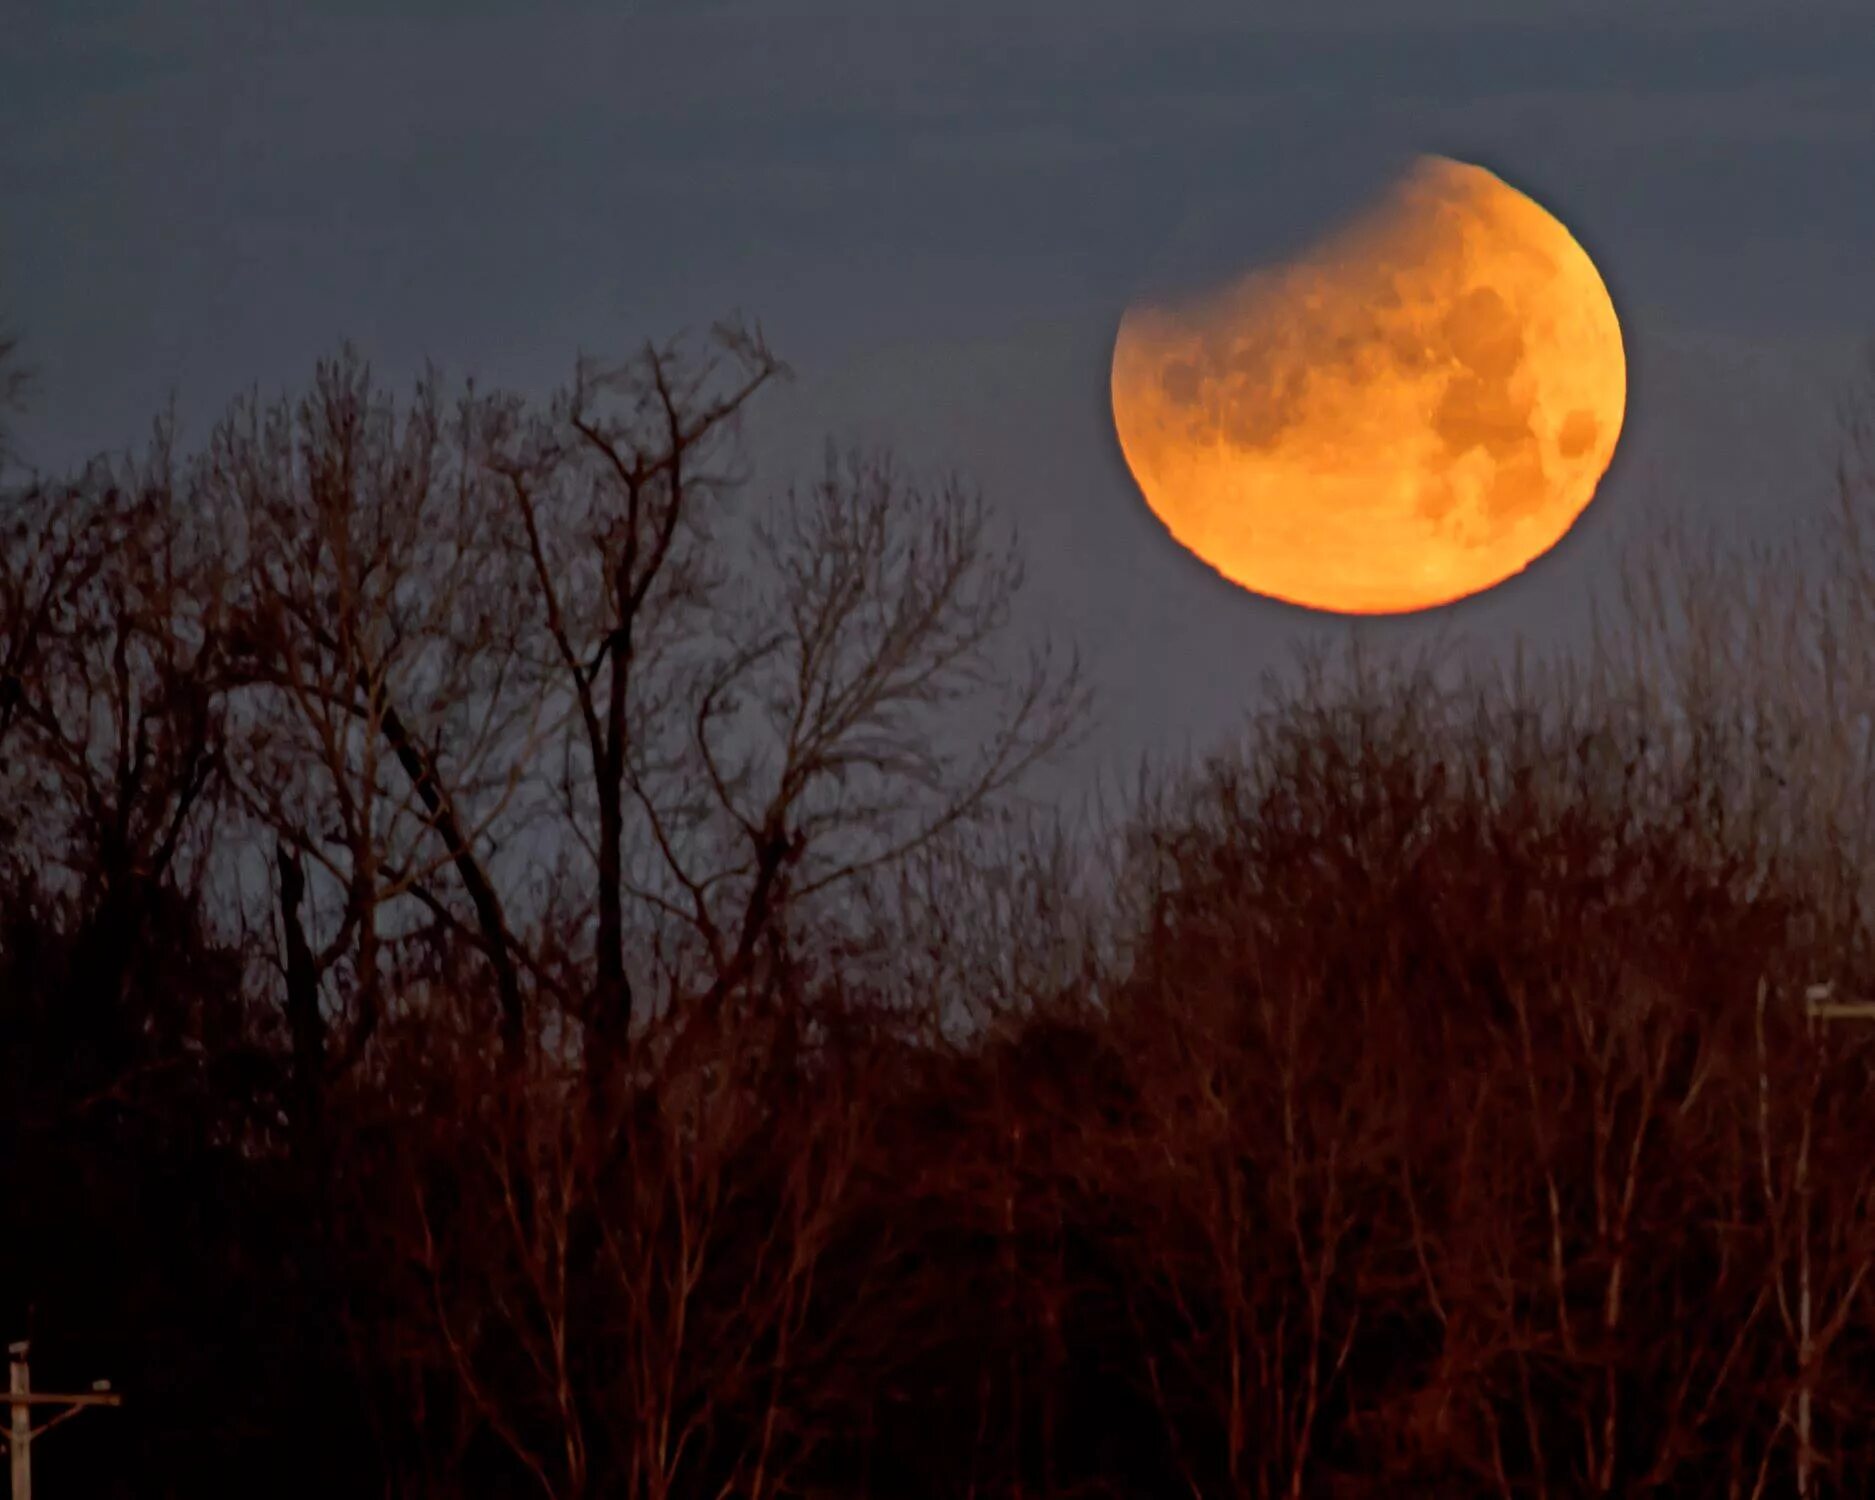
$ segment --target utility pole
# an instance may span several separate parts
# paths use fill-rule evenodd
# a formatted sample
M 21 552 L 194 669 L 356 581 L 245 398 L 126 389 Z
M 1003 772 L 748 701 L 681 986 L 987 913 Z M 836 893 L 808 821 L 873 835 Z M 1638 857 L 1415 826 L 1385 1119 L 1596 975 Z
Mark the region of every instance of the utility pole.
M 30 1409 L 23 1398 L 29 1394 L 30 1384 L 27 1356 L 29 1345 L 23 1341 L 10 1346 L 11 1367 L 10 1390 L 10 1427 L 8 1440 L 11 1474 L 11 1500 L 31 1500 L 30 1441 Z
M 1834 999 L 1834 981 L 1807 986 L 1805 997 L 1806 1014 L 1813 1020 L 1875 1020 L 1875 1002 L 1863 1001 L 1841 1001 Z
M 9 1344 L 10 1378 L 7 1399 L 10 1409 L 10 1420 L 5 1436 L 10 1458 L 11 1500 L 31 1500 L 31 1447 L 33 1440 L 51 1428 L 90 1407 L 114 1407 L 121 1404 L 121 1397 L 110 1391 L 108 1381 L 95 1382 L 92 1391 L 84 1395 L 32 1392 L 28 1362 L 29 1342 L 21 1341 Z M 57 1406 L 65 1408 L 35 1429 L 30 1416 L 33 1406 Z

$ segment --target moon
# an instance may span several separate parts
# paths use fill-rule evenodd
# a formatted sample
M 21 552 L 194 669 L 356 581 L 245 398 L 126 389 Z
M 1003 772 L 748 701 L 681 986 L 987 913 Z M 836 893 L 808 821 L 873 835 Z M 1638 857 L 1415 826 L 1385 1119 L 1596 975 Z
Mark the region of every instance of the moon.
M 1420 157 L 1375 204 L 1290 262 L 1259 268 L 1181 301 L 1130 306 L 1119 324 L 1110 376 L 1113 418 L 1125 460 L 1147 503 L 1177 541 L 1241 587 L 1291 603 L 1348 614 L 1405 613 L 1442 605 L 1499 585 L 1550 550 L 1589 505 L 1617 447 L 1626 408 L 1626 362 L 1618 316 L 1593 261 L 1555 216 L 1487 170 L 1443 157 Z

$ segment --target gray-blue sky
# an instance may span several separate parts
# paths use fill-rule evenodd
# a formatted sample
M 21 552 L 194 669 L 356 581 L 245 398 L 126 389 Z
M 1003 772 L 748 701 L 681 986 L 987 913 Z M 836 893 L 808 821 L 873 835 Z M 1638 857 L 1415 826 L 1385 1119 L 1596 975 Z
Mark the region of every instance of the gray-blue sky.
M 1241 709 L 1251 673 L 1325 625 L 1236 595 L 1177 553 L 1143 514 L 1115 460 L 1100 400 L 1107 340 L 1127 297 L 1166 268 L 1273 254 L 1345 207 L 1404 151 L 1437 150 L 1490 165 L 1556 211 L 1590 245 L 1621 306 L 1635 363 L 1629 437 L 1582 540 L 1456 619 L 1489 637 L 1561 631 L 1615 546 L 1616 524 L 1671 503 L 1748 536 L 1800 525 L 1825 480 L 1826 392 L 1875 318 L 1875 10 L 1864 1 L 1328 0 L 1279 7 L 1236 0 L 655 0 L 566 5 L 485 0 L 355 0 L 341 4 L 14 0 L 0 52 L 0 301 L 41 367 L 40 407 L 23 435 L 48 462 L 134 437 L 172 389 L 187 415 L 205 415 L 249 380 L 277 388 L 347 335 L 396 371 L 427 356 L 524 386 L 554 379 L 577 348 L 612 349 L 738 308 L 759 316 L 802 376 L 758 428 L 779 454 L 826 427 L 883 439 L 980 479 L 1036 540 L 1039 602 L 1097 658 L 1116 746 L 1199 733 Z

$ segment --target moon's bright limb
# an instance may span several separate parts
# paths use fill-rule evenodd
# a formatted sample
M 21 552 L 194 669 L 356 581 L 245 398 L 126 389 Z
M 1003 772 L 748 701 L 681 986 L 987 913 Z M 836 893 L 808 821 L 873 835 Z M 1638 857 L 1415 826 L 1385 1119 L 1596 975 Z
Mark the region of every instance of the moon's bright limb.
M 1294 603 L 1350 614 L 1422 610 L 1487 589 L 1520 571 L 1562 537 L 1589 503 L 1618 443 L 1627 397 L 1622 332 L 1604 282 L 1586 253 L 1554 216 L 1486 170 L 1444 158 L 1423 157 L 1373 209 L 1296 260 L 1255 272 L 1178 306 L 1133 306 L 1122 319 L 1112 360 L 1112 404 L 1121 450 L 1148 503 L 1177 540 L 1242 587 Z

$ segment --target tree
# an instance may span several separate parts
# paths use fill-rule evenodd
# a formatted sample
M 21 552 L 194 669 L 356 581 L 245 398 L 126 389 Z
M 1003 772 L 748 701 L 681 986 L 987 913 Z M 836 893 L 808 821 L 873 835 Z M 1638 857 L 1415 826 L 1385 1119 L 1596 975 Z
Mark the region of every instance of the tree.
M 229 670 L 253 706 L 237 783 L 244 807 L 283 846 L 282 876 L 303 859 L 317 866 L 332 915 L 299 969 L 304 989 L 346 962 L 352 1026 L 341 1056 L 355 1058 L 382 1018 L 382 944 L 410 934 L 413 907 L 453 923 L 476 944 L 492 974 L 503 1046 L 518 1057 L 529 1026 L 523 981 L 526 947 L 514 930 L 491 858 L 543 733 L 539 697 L 508 689 L 519 647 L 500 555 L 487 544 L 488 485 L 479 467 L 481 407 L 471 394 L 447 410 L 433 377 L 423 379 L 404 408 L 374 385 L 369 369 L 350 352 L 318 367 L 310 393 L 296 403 L 244 401 L 218 427 L 195 477 L 194 503 L 224 520 L 236 569 Z M 281 916 L 289 929 L 303 921 L 297 900 Z
M 13 447 L 11 421 L 22 409 L 32 384 L 32 371 L 21 361 L 19 339 L 15 336 L 0 328 L 0 475 L 18 456 Z
M 829 459 L 824 477 L 737 526 L 726 505 L 737 479 L 729 443 L 743 406 L 782 370 L 758 336 L 730 327 L 702 351 L 653 346 L 622 367 L 582 365 L 570 389 L 530 422 L 508 404 L 490 462 L 509 492 L 509 544 L 531 571 L 545 690 L 568 706 L 558 813 L 593 867 L 592 906 L 568 919 L 592 937 L 594 982 L 583 1013 L 596 1056 L 661 1011 L 712 1010 L 749 980 L 787 913 L 909 855 L 948 828 L 981 816 L 1077 725 L 1084 703 L 1077 672 L 1035 655 L 1010 691 L 994 685 L 1022 569 L 980 498 L 954 485 L 926 492 L 881 459 Z M 638 1000 L 632 972 L 666 991 Z M 644 948 L 628 962 L 628 927 Z

